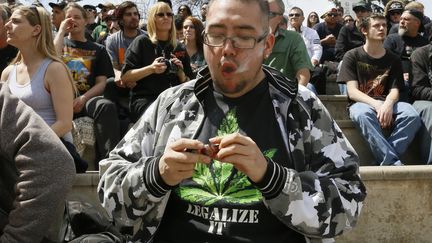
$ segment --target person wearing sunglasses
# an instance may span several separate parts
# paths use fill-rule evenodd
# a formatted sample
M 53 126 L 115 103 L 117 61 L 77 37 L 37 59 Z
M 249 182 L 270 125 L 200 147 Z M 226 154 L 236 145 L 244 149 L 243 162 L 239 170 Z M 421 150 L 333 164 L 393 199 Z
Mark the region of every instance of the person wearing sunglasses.
M 101 164 L 101 177 L 98 188 L 99 197 L 104 207 L 117 226 L 135 227 L 130 240 L 134 242 L 314 242 L 333 242 L 333 237 L 351 229 L 356 223 L 367 193 L 358 173 L 359 160 L 356 153 L 321 102 L 308 89 L 289 79 L 280 72 L 263 64 L 264 59 L 272 52 L 275 38 L 269 28 L 269 5 L 267 0 L 212 0 L 209 4 L 204 34 L 204 53 L 207 67 L 199 71 L 196 79 L 164 91 L 145 112 L 140 120 Z
M 109 11 L 111 10 L 115 10 L 115 8 L 116 8 L 114 4 L 108 2 L 104 3 L 101 3 L 96 6 L 101 9 L 98 18 L 100 22 L 98 26 L 96 26 L 92 33 L 92 36 L 93 40 L 98 40 L 100 35 L 102 32 L 107 33 L 109 32 L 109 27 L 106 23 L 105 20 L 107 17 Z
M 354 20 L 352 16 L 348 14 L 343 16 L 343 21 L 344 25 L 352 25 L 354 24 Z
M 309 13 L 309 14 L 307 18 L 307 27 L 312 28 L 317 24 L 320 22 L 318 15 L 316 12 L 313 12 Z
M 192 16 L 192 12 L 189 6 L 184 4 L 182 5 L 180 5 L 178 9 L 177 15 L 178 15 L 182 18 L 183 22 L 188 16 Z
M 279 28 L 280 23 L 283 18 L 283 13 L 285 10 L 285 5 L 282 0 L 269 0 L 269 6 L 270 10 L 269 19 L 270 28 L 274 36 L 275 34 L 275 43 L 271 54 L 265 59 L 264 63 L 284 73 L 289 79 L 298 81 L 302 86 L 308 86 L 310 78 L 310 71 L 313 68 L 304 42 L 302 36 L 295 32 L 286 30 Z
M 193 75 L 190 63 L 190 58 L 183 43 L 177 41 L 176 35 L 176 31 L 173 19 L 174 15 L 169 5 L 163 2 L 157 2 L 149 9 L 148 13 L 147 32 L 148 36 L 144 35 L 138 36 L 130 45 L 126 52 L 124 65 L 121 78 L 127 87 L 131 87 L 130 107 L 131 121 L 136 122 L 148 107 L 157 97 L 161 93 L 168 88 L 176 86 L 189 80 Z
M 309 56 L 309 59 L 313 67 L 313 70 L 311 74 L 318 74 L 321 73 L 318 66 L 322 53 L 322 47 L 320 43 L 320 39 L 318 33 L 313 29 L 302 25 L 305 19 L 304 14 L 302 9 L 298 7 L 292 7 L 289 12 L 288 16 L 289 20 L 289 24 L 288 29 L 296 32 L 300 34 L 303 39 L 305 45 Z M 311 88 L 319 94 L 325 94 L 326 92 L 325 77 L 322 75 L 315 76 L 313 78 L 311 77 L 310 84 Z
M 405 3 L 401 0 L 390 0 L 386 5 L 384 9 L 384 14 L 387 20 L 387 23 L 388 33 L 390 33 L 390 29 L 394 26 L 399 24 L 400 18 L 404 9 L 405 5 Z
M 327 61 L 335 61 L 335 49 L 336 41 L 338 37 L 340 31 L 343 25 L 337 21 L 338 12 L 336 8 L 332 8 L 320 17 L 325 20 L 318 24 L 313 27 L 317 32 L 320 38 L 320 42 L 323 48 L 323 53 L 320 60 L 320 63 L 323 64 Z

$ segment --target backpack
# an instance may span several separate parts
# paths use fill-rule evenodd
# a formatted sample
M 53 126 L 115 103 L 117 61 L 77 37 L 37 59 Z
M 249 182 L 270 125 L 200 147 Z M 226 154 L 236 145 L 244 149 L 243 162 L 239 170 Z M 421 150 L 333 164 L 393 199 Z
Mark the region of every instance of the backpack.
M 88 243 L 97 242 L 117 243 L 126 242 L 126 237 L 121 234 L 108 219 L 98 208 L 88 202 L 74 201 L 66 201 L 65 211 L 61 228 L 59 232 L 59 242 L 84 242 Z

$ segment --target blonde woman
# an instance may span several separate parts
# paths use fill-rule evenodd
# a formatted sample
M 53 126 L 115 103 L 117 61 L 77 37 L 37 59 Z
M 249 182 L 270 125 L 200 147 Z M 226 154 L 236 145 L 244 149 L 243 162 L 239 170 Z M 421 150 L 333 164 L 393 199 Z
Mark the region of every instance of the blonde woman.
M 73 112 L 74 87 L 72 77 L 66 66 L 59 58 L 53 44 L 52 39 L 51 21 L 49 15 L 43 8 L 32 6 L 20 6 L 13 13 L 10 19 L 5 25 L 7 32 L 7 43 L 19 49 L 17 56 L 7 68 L 2 73 L 1 80 L 7 81 L 12 94 L 18 97 L 35 110 L 59 137 L 67 141 L 66 146 L 72 145 L 72 135 L 71 135 Z
M 148 36 L 143 35 L 136 38 L 131 44 L 126 52 L 125 63 L 122 72 L 122 80 L 127 87 L 132 87 L 132 91 L 130 103 L 131 117 L 132 122 L 138 120 L 147 107 L 155 100 L 160 93 L 168 88 L 180 84 L 190 79 L 193 75 L 190 65 L 190 59 L 183 44 L 177 42 L 172 10 L 169 5 L 163 2 L 158 2 L 151 7 L 148 14 L 148 21 L 147 26 Z

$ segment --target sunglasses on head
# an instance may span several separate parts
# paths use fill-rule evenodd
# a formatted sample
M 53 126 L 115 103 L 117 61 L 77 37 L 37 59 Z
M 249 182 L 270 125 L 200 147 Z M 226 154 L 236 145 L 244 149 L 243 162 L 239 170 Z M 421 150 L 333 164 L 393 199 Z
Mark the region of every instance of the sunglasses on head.
M 157 13 L 156 16 L 163 18 L 164 16 L 169 17 L 173 17 L 174 14 L 170 12 L 164 13 L 160 12 L 162 13 Z
M 292 17 L 299 17 L 302 15 L 298 13 L 293 13 L 295 14 L 290 14 L 287 16 Z

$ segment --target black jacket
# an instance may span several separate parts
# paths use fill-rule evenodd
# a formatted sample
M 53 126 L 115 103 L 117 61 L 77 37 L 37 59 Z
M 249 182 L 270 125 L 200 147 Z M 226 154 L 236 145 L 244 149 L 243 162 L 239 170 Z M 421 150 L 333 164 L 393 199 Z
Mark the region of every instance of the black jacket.
M 413 100 L 425 100 L 432 101 L 432 61 L 431 63 L 432 57 L 432 43 L 423 47 L 416 49 L 413 53 L 411 57 L 413 79 L 412 80 L 411 95 Z
M 336 59 L 337 61 L 341 61 L 346 52 L 359 46 L 360 46 L 364 45 L 365 41 L 365 39 L 363 35 L 358 29 L 354 23 L 352 26 L 343 26 L 338 36 L 335 48 L 336 50 Z

